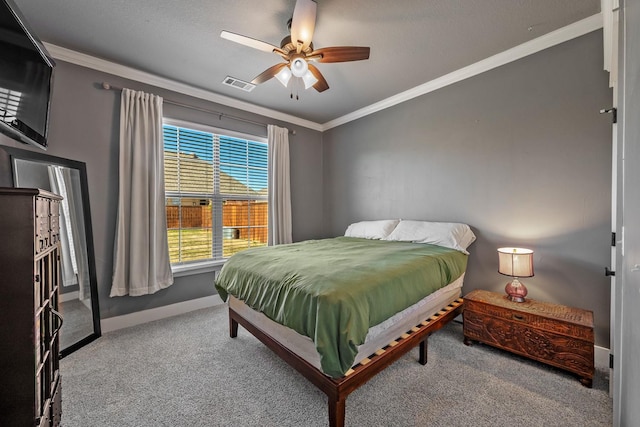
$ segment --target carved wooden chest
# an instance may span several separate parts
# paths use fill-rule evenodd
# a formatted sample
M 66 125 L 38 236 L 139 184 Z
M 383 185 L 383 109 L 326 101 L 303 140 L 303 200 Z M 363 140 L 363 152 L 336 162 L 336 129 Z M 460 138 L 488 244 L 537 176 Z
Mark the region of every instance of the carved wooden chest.
M 594 370 L 594 342 L 593 315 L 591 311 L 528 299 L 523 303 L 517 303 L 507 300 L 506 295 L 482 290 L 475 290 L 464 297 L 464 342 L 468 345 L 474 340 L 569 371 L 577 375 L 583 385 L 591 388 Z

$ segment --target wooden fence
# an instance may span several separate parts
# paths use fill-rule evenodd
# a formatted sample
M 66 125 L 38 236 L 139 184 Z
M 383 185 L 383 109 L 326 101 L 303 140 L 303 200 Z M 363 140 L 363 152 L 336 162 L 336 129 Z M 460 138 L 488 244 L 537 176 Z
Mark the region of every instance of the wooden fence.
M 176 228 L 211 228 L 211 206 L 166 206 L 167 220 L 167 226 L 169 229 Z M 182 213 L 182 226 L 180 223 L 180 213 Z
M 267 244 L 268 205 L 266 201 L 226 201 L 223 205 L 222 211 L 223 225 L 223 237 L 256 241 Z M 211 212 L 212 206 L 166 206 L 167 220 L 168 229 L 187 228 L 211 228 L 212 216 Z M 180 210 L 182 215 L 180 219 Z

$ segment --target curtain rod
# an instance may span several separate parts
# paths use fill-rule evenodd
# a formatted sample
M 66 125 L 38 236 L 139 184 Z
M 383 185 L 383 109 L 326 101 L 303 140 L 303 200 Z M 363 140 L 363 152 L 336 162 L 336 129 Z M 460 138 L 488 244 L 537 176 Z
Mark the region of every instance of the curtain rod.
M 209 114 L 216 115 L 221 119 L 224 117 L 230 119 L 244 122 L 267 128 L 267 124 L 220 112 L 208 109 L 190 105 L 175 101 L 169 99 L 163 98 L 163 102 L 182 107 L 207 113 Z M 123 88 L 114 86 L 106 82 L 102 82 L 101 85 L 102 89 L 107 90 L 121 91 Z M 294 135 L 296 134 L 296 130 L 292 130 L 288 132 Z

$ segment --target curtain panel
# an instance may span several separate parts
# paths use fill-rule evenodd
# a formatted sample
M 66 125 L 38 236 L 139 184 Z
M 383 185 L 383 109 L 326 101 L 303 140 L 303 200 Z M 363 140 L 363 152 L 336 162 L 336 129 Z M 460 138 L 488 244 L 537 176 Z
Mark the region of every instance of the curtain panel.
M 272 125 L 268 125 L 268 188 L 268 245 L 292 243 L 292 221 L 291 214 L 290 169 L 288 129 Z
M 166 221 L 164 181 L 164 155 L 162 127 L 163 109 L 163 101 L 161 97 L 123 88 L 121 96 L 119 172 L 119 189 L 117 219 L 114 254 L 114 270 L 110 296 L 137 296 L 151 294 L 171 285 L 173 281 L 169 255 Z

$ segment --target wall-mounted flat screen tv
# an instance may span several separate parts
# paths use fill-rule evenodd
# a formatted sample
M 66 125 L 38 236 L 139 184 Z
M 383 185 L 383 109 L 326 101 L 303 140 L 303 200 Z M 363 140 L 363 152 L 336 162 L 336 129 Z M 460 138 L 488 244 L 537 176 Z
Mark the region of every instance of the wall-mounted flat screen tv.
M 50 101 L 54 63 L 37 37 L 29 29 L 24 18 L 12 0 L 0 0 L 0 131 L 14 139 L 46 149 Z

